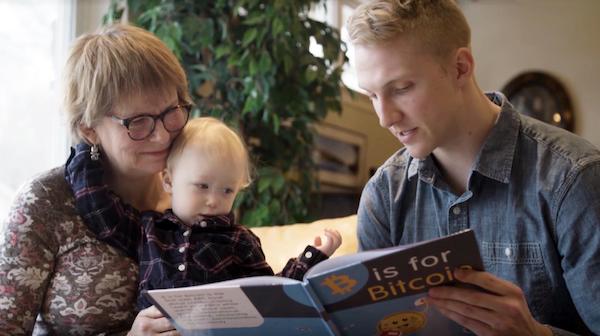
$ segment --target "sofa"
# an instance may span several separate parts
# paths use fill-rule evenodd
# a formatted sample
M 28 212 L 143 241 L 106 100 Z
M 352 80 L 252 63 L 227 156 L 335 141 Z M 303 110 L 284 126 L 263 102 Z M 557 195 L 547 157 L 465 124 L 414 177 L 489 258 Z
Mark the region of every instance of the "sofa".
M 282 270 L 289 258 L 298 256 L 304 249 L 306 245 L 313 244 L 314 236 L 322 234 L 324 228 L 329 228 L 338 230 L 342 237 L 342 244 L 335 252 L 332 257 L 355 253 L 358 247 L 356 232 L 357 218 L 356 214 L 351 216 L 319 220 L 309 223 L 302 223 L 278 226 L 260 227 L 250 228 L 260 239 L 267 261 L 276 273 Z

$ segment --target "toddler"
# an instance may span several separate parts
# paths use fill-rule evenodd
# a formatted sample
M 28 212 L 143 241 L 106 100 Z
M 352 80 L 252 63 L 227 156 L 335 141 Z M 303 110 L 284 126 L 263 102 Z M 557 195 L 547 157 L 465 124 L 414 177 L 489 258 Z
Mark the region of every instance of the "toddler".
M 153 305 L 140 293 L 144 290 L 198 285 L 244 277 L 275 274 L 267 263 L 258 238 L 250 230 L 235 222 L 231 207 L 239 191 L 251 183 L 249 154 L 240 136 L 216 118 L 202 117 L 190 120 L 173 143 L 163 175 L 163 187 L 172 197 L 172 208 L 162 213 L 154 211 L 139 211 L 121 201 L 103 182 L 103 167 L 100 158 L 92 158 L 89 145 L 78 144 L 67 162 L 66 178 L 71 184 L 75 193 L 76 205 L 86 224 L 99 238 L 120 249 L 139 262 L 139 289 L 137 307 L 140 310 Z M 315 237 L 314 246 L 308 245 L 298 258 L 292 258 L 278 275 L 301 280 L 308 269 L 331 255 L 341 245 L 341 236 L 338 231 L 325 229 L 323 238 Z

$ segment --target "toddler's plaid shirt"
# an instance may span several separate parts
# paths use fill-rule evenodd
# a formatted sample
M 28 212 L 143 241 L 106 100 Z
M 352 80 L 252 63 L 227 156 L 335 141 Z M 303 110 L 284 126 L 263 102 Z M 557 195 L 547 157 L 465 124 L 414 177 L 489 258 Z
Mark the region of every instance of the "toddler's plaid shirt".
M 138 309 L 143 309 L 153 304 L 141 294 L 143 290 L 162 288 L 170 288 L 204 284 L 243 277 L 274 274 L 272 269 L 266 262 L 258 237 L 248 229 L 235 223 L 233 214 L 219 216 L 199 217 L 191 226 L 185 225 L 170 209 L 163 213 L 152 211 L 141 212 L 125 203 L 118 196 L 111 192 L 103 181 L 103 169 L 101 161 L 90 160 L 89 145 L 79 144 L 72 151 L 65 169 L 65 176 L 75 195 L 77 209 L 86 224 L 100 239 L 122 250 L 129 256 L 139 262 L 139 280 Z M 297 258 L 290 259 L 284 269 L 278 275 L 300 280 L 309 268 L 328 257 L 312 246 L 307 246 L 304 252 Z

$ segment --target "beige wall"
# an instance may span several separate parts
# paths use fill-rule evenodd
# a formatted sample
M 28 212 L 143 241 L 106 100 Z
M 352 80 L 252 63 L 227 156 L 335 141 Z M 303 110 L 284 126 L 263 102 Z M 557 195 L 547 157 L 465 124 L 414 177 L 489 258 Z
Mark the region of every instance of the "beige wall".
M 472 41 L 476 64 L 476 73 L 480 87 L 484 90 L 496 90 L 501 88 L 511 79 L 521 72 L 528 70 L 540 70 L 548 72 L 562 81 L 571 97 L 575 115 L 575 132 L 600 147 L 600 110 L 598 103 L 600 88 L 600 1 L 596 0 L 462 0 L 461 4 L 473 31 Z

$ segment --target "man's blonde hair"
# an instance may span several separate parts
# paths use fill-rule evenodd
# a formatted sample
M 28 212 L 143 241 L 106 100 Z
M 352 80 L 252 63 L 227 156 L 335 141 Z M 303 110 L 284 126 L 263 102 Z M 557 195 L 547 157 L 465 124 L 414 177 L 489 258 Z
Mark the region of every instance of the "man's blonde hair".
M 242 187 L 246 187 L 252 182 L 252 176 L 251 172 L 252 168 L 247 148 L 242 138 L 236 131 L 229 127 L 224 122 L 212 117 L 199 117 L 190 120 L 183 129 L 174 141 L 167 159 L 167 169 L 171 171 L 177 163 L 187 145 L 192 144 L 204 155 L 206 156 L 206 160 L 213 160 L 218 159 L 239 167 L 244 172 Z
M 454 0 L 374 0 L 363 4 L 356 8 L 348 20 L 347 29 L 352 43 L 358 45 L 371 45 L 388 42 L 400 36 L 412 38 L 423 46 L 435 56 L 444 57 L 457 48 L 470 46 L 470 28 L 463 13 Z
M 185 73 L 177 58 L 167 46 L 153 34 L 141 28 L 124 24 L 117 24 L 105 27 L 94 33 L 83 35 L 77 39 L 71 49 L 65 69 L 64 90 L 65 90 L 64 105 L 73 143 L 82 141 L 78 131 L 80 124 L 91 127 L 102 117 L 109 114 L 118 105 L 137 95 L 150 94 L 166 94 L 175 87 L 180 102 L 188 103 L 191 101 L 188 91 L 188 85 Z

